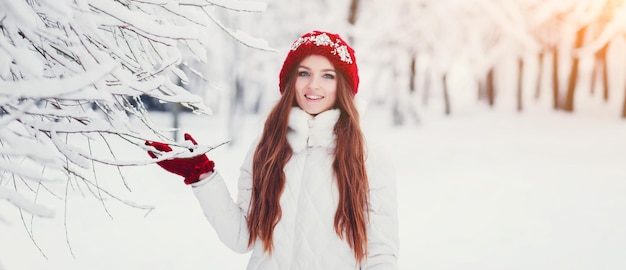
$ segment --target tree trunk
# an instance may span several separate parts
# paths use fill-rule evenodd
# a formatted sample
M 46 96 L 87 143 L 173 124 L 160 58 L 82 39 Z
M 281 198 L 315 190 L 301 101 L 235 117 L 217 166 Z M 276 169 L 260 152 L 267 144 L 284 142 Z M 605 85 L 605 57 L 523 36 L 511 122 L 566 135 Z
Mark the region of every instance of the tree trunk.
M 172 113 L 173 121 L 172 126 L 173 124 L 173 130 L 172 139 L 175 141 L 179 139 L 180 116 L 181 105 L 180 103 L 172 103 L 171 111 Z M 178 86 L 183 87 L 185 87 L 184 86 L 181 79 L 179 78 L 178 77 L 177 84 Z
M 392 86 L 393 92 L 391 93 L 392 97 L 392 108 L 393 122 L 394 126 L 400 126 L 404 125 L 406 121 L 406 117 L 403 97 L 403 93 L 406 89 L 403 87 L 399 87 L 398 83 L 396 83 Z M 398 81 L 399 73 L 398 68 L 392 64 L 391 69 L 393 80 L 394 82 Z
M 420 123 L 416 108 L 412 101 L 415 94 L 413 90 L 415 86 L 409 82 L 408 86 L 402 83 L 398 83 L 391 87 L 395 90 L 393 90 L 392 97 L 392 105 L 393 122 L 395 126 L 400 126 L 408 124 L 416 124 Z M 392 76 L 395 78 L 399 78 L 401 72 L 395 64 L 392 68 Z M 414 77 L 414 71 L 411 71 L 412 73 L 410 77 Z M 406 72 L 403 69 L 402 72 Z
M 431 70 L 429 70 L 425 73 L 424 82 L 422 86 L 422 104 L 423 106 L 427 106 L 429 101 L 431 88 L 433 84 L 434 80 L 434 73 L 431 68 Z
M 493 68 L 491 68 L 488 73 L 485 88 L 486 86 L 486 93 L 488 101 L 489 106 L 493 107 L 495 103 L 495 93 L 494 76 L 494 72 Z
M 518 69 L 519 67 L 518 74 L 518 79 L 517 100 L 517 110 L 522 112 L 523 108 L 523 75 L 524 62 L 522 58 L 520 58 L 518 62 Z
M 486 98 L 486 93 L 485 80 L 479 80 L 478 83 L 478 88 L 477 97 L 479 101 L 481 101 Z
M 577 84 L 578 78 L 578 72 L 580 59 L 578 57 L 574 57 L 573 62 L 570 73 L 569 78 L 568 86 L 566 94 L 565 101 L 563 105 L 563 110 L 570 112 L 574 111 L 574 102 L 575 92 Z M 575 46 L 575 48 L 581 48 L 584 40 L 585 32 L 588 27 L 584 27 L 577 31 Z
M 603 97 L 606 103 L 607 102 L 609 101 L 609 92 L 608 73 L 608 68 L 606 56 L 605 56 L 602 61 L 603 65 L 602 73 L 603 87 Z
M 544 63 L 543 65 L 544 58 L 544 54 L 542 51 L 538 56 L 538 75 L 534 98 L 537 100 L 540 98 L 540 94 L 542 86 L 543 78 L 543 73 Z
M 607 55 L 608 43 L 603 46 L 601 50 L 598 51 L 596 55 L 597 63 L 601 67 L 602 73 L 603 100 L 607 101 L 609 100 L 609 93 L 608 76 Z
M 552 75 L 553 95 L 553 108 L 557 111 L 560 107 L 559 83 L 558 56 L 558 49 L 554 46 L 553 53 L 553 71 Z
M 444 101 L 444 111 L 445 115 L 450 115 L 451 113 L 451 108 L 448 90 L 447 81 L 447 74 L 444 74 L 443 77 L 443 85 L 442 85 Z
M 416 60 L 417 56 L 413 55 L 415 56 L 412 56 L 410 65 L 409 88 L 411 93 L 414 93 L 416 89 L 415 85 L 416 75 Z
M 624 118 L 626 118 L 626 95 L 625 95 L 623 103 L 622 113 L 621 117 Z
M 598 78 L 601 74 L 602 70 L 602 60 L 600 59 L 596 56 L 594 59 L 594 61 L 591 79 L 590 84 L 590 94 L 593 96 L 595 93 L 595 86 Z
M 358 12 L 359 0 L 351 0 L 350 3 L 348 17 L 348 23 L 353 26 L 356 24 L 357 14 Z M 354 37 L 353 33 L 349 33 L 347 36 L 347 40 L 349 44 L 354 44 Z
M 179 140 L 179 136 L 180 118 L 180 107 L 181 107 L 180 103 L 173 103 L 172 106 L 173 126 L 173 140 Z
M 348 21 L 351 25 L 355 25 L 356 21 L 356 17 L 358 9 L 359 1 L 360 0 L 351 0 L 350 6 L 349 9 Z
M 240 128 L 242 119 L 244 119 L 245 109 L 245 92 L 241 76 L 237 75 L 234 80 L 234 90 L 231 94 L 231 102 L 228 116 L 227 127 L 228 133 L 231 139 L 231 145 L 237 144 L 241 135 L 239 129 Z

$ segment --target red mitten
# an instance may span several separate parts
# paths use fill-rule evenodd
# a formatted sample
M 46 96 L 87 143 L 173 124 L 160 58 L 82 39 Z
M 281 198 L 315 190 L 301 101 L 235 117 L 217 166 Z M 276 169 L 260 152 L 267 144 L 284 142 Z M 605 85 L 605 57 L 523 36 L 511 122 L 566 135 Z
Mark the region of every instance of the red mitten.
M 205 153 L 191 158 L 176 158 L 169 160 L 158 161 L 157 164 L 167 171 L 184 177 L 184 183 L 188 185 L 198 181 L 201 174 L 203 174 L 214 170 L 214 162 L 208 159 Z M 155 147 L 159 151 L 169 152 L 173 149 L 168 145 L 160 142 L 152 142 L 146 141 L 145 144 Z M 188 134 L 186 132 L 184 135 L 185 140 L 190 140 L 195 146 L 198 143 Z M 157 157 L 152 151 L 148 151 L 148 154 L 153 158 Z

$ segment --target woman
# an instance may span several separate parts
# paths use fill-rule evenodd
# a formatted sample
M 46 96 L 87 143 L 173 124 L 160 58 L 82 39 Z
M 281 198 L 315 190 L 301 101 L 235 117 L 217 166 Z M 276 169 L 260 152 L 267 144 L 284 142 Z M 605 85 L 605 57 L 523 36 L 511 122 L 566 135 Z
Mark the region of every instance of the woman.
M 359 122 L 359 115 L 354 100 L 359 84 L 358 71 L 353 49 L 338 35 L 314 30 L 304 35 L 294 42 L 286 58 L 279 76 L 279 86 L 282 96 L 269 114 L 261 137 L 254 143 L 241 168 L 236 203 L 230 196 L 222 176 L 214 168 L 214 163 L 203 154 L 194 158 L 168 160 L 157 163 L 164 169 L 185 177 L 185 183 L 191 185 L 210 224 L 214 227 L 223 243 L 237 252 L 253 251 L 247 269 L 397 269 L 398 229 L 395 177 L 389 162 L 370 145 L 366 145 Z M 156 142 L 145 142 L 160 151 L 170 151 L 169 146 Z M 185 139 L 196 143 L 190 135 L 185 134 Z

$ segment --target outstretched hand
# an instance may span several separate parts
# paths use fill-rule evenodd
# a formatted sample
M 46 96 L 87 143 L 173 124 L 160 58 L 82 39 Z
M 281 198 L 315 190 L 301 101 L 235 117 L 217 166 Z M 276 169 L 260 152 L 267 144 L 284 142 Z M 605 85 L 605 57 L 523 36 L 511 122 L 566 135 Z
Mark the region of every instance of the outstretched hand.
M 214 170 L 214 162 L 207 157 L 205 153 L 191 158 L 174 158 L 157 162 L 158 165 L 167 171 L 184 177 L 184 183 L 188 185 L 198 181 L 201 174 L 210 172 Z M 145 144 L 151 146 L 160 151 L 167 152 L 172 151 L 172 148 L 168 145 L 164 143 L 146 141 Z M 195 145 L 198 144 L 190 134 L 186 133 L 184 135 L 184 139 L 190 141 Z M 156 154 L 151 151 L 147 151 L 151 158 L 157 158 Z

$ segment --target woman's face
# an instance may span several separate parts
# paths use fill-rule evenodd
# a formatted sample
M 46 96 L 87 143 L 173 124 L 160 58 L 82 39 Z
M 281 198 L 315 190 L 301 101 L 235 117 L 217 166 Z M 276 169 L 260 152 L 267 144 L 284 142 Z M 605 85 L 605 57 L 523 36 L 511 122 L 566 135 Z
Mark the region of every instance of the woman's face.
M 297 68 L 297 76 L 295 84 L 296 96 L 296 100 L 299 107 L 309 114 L 316 115 L 327 110 L 332 108 L 335 104 L 337 87 L 337 75 L 333 65 L 326 57 L 317 55 L 310 55 L 302 60 L 300 64 Z

